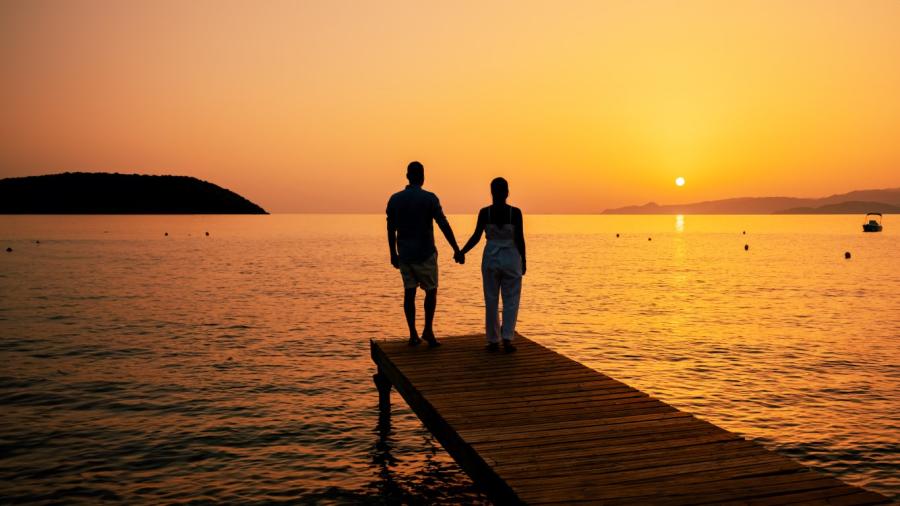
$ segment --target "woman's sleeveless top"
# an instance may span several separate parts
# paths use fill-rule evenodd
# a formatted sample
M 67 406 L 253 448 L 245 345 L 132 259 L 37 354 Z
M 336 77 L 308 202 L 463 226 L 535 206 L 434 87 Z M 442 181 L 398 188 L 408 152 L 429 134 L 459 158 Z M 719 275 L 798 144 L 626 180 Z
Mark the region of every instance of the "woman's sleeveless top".
M 511 248 L 518 253 L 516 249 L 514 241 L 515 233 L 515 228 L 512 223 L 512 208 L 509 209 L 509 223 L 498 225 L 491 222 L 491 208 L 488 206 L 488 223 L 485 228 L 485 232 L 487 241 L 484 253 L 486 255 L 493 255 L 498 253 L 504 249 Z

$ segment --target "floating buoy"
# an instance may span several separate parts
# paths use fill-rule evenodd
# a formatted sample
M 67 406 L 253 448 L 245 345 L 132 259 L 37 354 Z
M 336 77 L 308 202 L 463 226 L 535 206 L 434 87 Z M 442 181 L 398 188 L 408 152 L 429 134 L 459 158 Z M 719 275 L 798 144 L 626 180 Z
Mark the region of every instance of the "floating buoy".
M 208 231 L 206 231 L 205 234 L 207 236 L 209 236 L 210 235 Z
M 164 236 L 168 236 L 169 235 L 167 231 L 166 233 L 165 231 Z
M 742 231 L 742 235 L 746 235 L 746 231 Z
M 846 259 L 850 259 L 851 257 L 851 253 L 848 251 L 844 253 L 844 258 Z
M 618 234 L 617 232 L 616 237 L 619 238 L 620 236 L 619 232 Z
M 648 241 L 652 241 L 652 238 L 648 237 Z
M 40 240 L 36 240 L 35 243 L 36 244 L 40 244 Z
M 6 252 L 11 252 L 14 250 L 10 247 L 7 247 L 6 250 Z
M 744 249 L 745 251 L 749 250 L 749 245 L 747 244 L 744 245 Z

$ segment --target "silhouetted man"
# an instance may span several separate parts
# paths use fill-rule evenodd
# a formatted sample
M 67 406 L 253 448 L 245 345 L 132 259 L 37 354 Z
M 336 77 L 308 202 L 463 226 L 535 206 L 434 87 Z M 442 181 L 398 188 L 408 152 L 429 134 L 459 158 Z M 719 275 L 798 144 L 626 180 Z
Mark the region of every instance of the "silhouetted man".
M 451 228 L 442 210 L 439 200 L 435 194 L 421 189 L 424 182 L 424 167 L 419 161 L 413 161 L 407 167 L 407 178 L 409 183 L 404 190 L 392 195 L 387 205 L 387 227 L 391 264 L 400 270 L 404 286 L 404 310 L 409 329 L 409 345 L 414 346 L 421 342 L 415 327 L 415 300 L 417 287 L 421 286 L 424 291 L 425 326 L 421 337 L 432 347 L 439 346 L 432 329 L 433 319 L 436 307 L 438 280 L 437 253 L 434 242 L 433 221 L 437 224 L 454 250 L 454 256 L 460 251 Z

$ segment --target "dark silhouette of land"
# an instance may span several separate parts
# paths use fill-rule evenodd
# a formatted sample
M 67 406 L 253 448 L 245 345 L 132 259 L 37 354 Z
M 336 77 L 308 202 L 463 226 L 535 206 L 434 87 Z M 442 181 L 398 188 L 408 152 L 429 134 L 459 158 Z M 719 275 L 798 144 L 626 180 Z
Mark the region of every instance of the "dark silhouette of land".
M 887 214 L 900 214 L 900 205 L 895 205 L 878 202 L 860 201 L 853 201 L 834 204 L 825 205 L 816 208 L 802 207 L 788 209 L 783 211 L 779 211 L 775 214 L 864 214 L 872 211 Z
M 784 197 L 761 197 L 735 198 L 694 203 L 670 205 L 659 205 L 653 202 L 640 206 L 631 206 L 605 210 L 602 214 L 855 214 L 869 212 L 896 213 L 900 212 L 900 188 L 893 189 L 863 190 L 816 199 Z
M 0 214 L 268 214 L 264 209 L 236 193 L 211 183 L 187 176 L 68 172 L 59 174 L 1 179 L 0 184 Z

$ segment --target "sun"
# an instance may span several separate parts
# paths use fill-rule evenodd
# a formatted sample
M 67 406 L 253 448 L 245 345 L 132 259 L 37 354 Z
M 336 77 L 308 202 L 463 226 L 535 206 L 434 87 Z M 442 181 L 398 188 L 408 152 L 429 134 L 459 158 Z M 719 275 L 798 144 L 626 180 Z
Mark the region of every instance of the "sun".
M 681 176 L 680 176 L 675 179 L 675 184 L 680 187 L 685 185 L 685 178 Z

